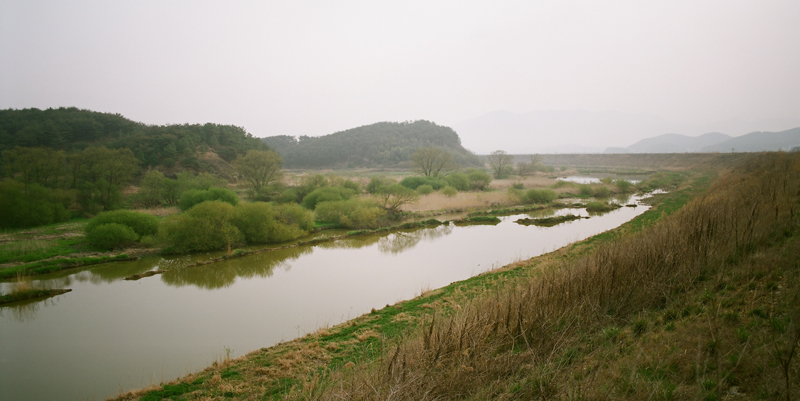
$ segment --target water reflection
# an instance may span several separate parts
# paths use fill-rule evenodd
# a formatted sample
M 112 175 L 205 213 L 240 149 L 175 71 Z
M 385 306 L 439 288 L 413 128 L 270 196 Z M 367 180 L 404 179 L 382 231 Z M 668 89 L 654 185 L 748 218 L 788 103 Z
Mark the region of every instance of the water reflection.
M 378 250 L 383 253 L 397 254 L 411 249 L 424 240 L 431 240 L 452 234 L 454 226 L 450 225 L 443 225 L 433 228 L 421 228 L 410 231 L 350 238 L 307 246 L 292 247 L 218 262 L 210 264 L 185 268 L 181 268 L 185 261 L 178 262 L 178 267 L 167 271 L 161 275 L 162 281 L 171 286 L 179 287 L 192 285 L 205 289 L 218 289 L 228 287 L 234 283 L 237 278 L 266 277 L 271 276 L 275 268 L 280 267 L 288 270 L 292 267 L 287 261 L 293 260 L 303 255 L 312 253 L 315 246 L 322 249 L 358 249 L 376 245 Z M 150 264 L 143 262 L 139 267 L 129 266 L 131 274 L 139 273 L 150 269 Z M 163 260 L 159 264 L 160 269 L 167 270 L 167 266 Z M 118 274 L 123 278 L 127 274 Z M 166 261 L 174 264 L 174 261 Z
M 313 248 L 309 246 L 294 247 L 237 258 L 200 266 L 170 270 L 161 275 L 162 281 L 171 286 L 179 287 L 192 285 L 205 289 L 218 289 L 227 287 L 233 284 L 237 278 L 267 277 L 271 276 L 273 271 L 276 267 L 283 266 L 288 270 L 290 266 L 286 261 L 296 259 L 302 255 L 311 253 Z
M 386 234 L 382 235 L 373 235 L 347 238 L 339 240 L 321 243 L 316 246 L 322 249 L 360 249 L 377 243 Z
M 61 296 L 55 296 L 41 299 L 29 300 L 19 302 L 0 306 L 0 318 L 4 317 L 7 314 L 14 320 L 21 323 L 27 322 L 35 320 L 36 315 L 42 306 L 46 307 L 55 305 L 56 301 Z
M 625 205 L 630 203 L 633 201 L 633 197 L 629 194 L 616 194 L 616 195 L 612 197 L 611 201 L 618 204 Z
M 572 182 L 580 184 L 591 184 L 600 183 L 602 178 L 622 179 L 630 182 L 633 184 L 637 184 L 648 177 L 647 173 L 643 175 L 635 174 L 624 174 L 596 173 L 598 174 L 576 175 L 564 177 L 558 177 L 557 180 Z
M 382 237 L 378 243 L 378 249 L 384 253 L 398 254 L 405 251 L 412 249 L 424 239 L 431 240 L 451 234 L 453 230 L 454 225 L 443 225 L 433 228 L 426 228 L 405 232 L 397 232 L 385 237 Z
M 583 176 L 570 176 L 566 177 L 558 177 L 557 180 L 572 182 L 580 184 L 586 184 L 599 183 L 600 179 L 595 177 Z
M 102 282 L 110 282 L 122 279 L 126 277 L 148 271 L 159 265 L 163 259 L 157 256 L 153 256 L 131 261 L 118 262 L 101 265 L 91 270 L 91 276 L 90 281 L 94 284 L 98 284 Z
M 567 209 L 560 209 L 549 208 L 545 209 L 527 212 L 524 214 L 530 218 L 536 219 L 541 218 L 553 217 L 559 212 Z

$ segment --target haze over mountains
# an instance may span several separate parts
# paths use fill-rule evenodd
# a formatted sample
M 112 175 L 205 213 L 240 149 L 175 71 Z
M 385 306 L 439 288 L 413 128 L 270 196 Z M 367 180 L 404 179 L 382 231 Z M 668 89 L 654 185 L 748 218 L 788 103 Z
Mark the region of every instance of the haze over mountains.
M 676 133 L 676 136 L 661 138 L 656 142 L 664 146 L 659 152 L 670 152 L 701 151 L 705 148 L 745 134 L 760 131 L 780 132 L 800 125 L 800 121 L 776 120 L 745 121 L 739 120 L 723 121 L 711 124 L 695 125 L 676 123 L 660 117 L 641 113 L 626 113 L 614 111 L 592 112 L 580 110 L 555 110 L 520 113 L 497 111 L 454 124 L 454 128 L 461 138 L 464 147 L 479 154 L 485 154 L 500 149 L 516 154 L 535 153 L 602 153 L 611 146 L 613 151 L 624 151 L 626 145 L 636 143 L 644 138 L 653 138 L 668 133 Z M 705 151 L 726 151 L 723 146 Z M 733 147 L 737 147 L 735 143 L 730 146 L 725 145 L 728 152 Z M 746 143 L 741 143 L 741 151 L 745 151 Z M 626 150 L 633 153 L 637 150 Z M 779 146 L 771 150 L 779 150 Z
M 755 132 L 737 137 L 715 132 L 693 137 L 676 134 L 666 134 L 641 140 L 626 148 L 607 148 L 604 153 L 684 153 L 735 152 L 777 151 L 782 150 L 787 151 L 800 146 L 800 127 L 778 132 Z

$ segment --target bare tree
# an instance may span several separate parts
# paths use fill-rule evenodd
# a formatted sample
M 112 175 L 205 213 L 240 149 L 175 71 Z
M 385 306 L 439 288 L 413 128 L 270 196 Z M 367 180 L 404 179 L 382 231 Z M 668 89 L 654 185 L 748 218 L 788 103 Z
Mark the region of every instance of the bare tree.
M 419 198 L 419 194 L 415 191 L 398 184 L 394 184 L 383 188 L 375 195 L 380 206 L 386 210 L 390 218 L 395 219 L 399 218 L 401 215 L 400 207 L 403 205 L 416 202 Z
M 517 163 L 517 174 L 521 176 L 525 176 L 536 172 L 538 168 L 538 165 L 542 163 L 542 155 L 535 154 L 530 156 L 530 160 L 528 163 L 524 162 Z
M 421 172 L 423 175 L 431 177 L 438 177 L 440 173 L 446 172 L 455 168 L 455 164 L 450 153 L 441 149 L 430 147 L 423 148 L 420 148 L 413 154 L 411 159 L 417 171 Z
M 274 151 L 270 150 L 266 151 L 255 150 L 251 150 L 243 157 L 238 157 L 233 164 L 237 171 L 252 189 L 255 193 L 259 193 L 265 186 L 274 181 L 279 180 L 282 176 L 281 166 L 283 162 L 282 158 Z
M 502 150 L 496 150 L 490 154 L 487 158 L 490 166 L 496 178 L 498 179 L 507 177 L 512 169 L 513 157 Z

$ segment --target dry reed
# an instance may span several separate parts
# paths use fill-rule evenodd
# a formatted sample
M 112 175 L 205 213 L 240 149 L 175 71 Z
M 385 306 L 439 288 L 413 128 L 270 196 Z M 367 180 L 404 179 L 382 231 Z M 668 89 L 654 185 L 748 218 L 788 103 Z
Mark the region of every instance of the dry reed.
M 460 192 L 452 197 L 448 197 L 437 192 L 422 196 L 416 203 L 402 206 L 402 210 L 406 212 L 445 211 L 462 211 L 471 209 L 511 205 L 516 202 L 509 198 L 507 193 L 503 191 L 495 191 L 493 192 Z
M 706 195 L 692 201 L 667 219 L 634 236 L 599 245 L 596 250 L 581 258 L 565 261 L 560 267 L 514 285 L 477 298 L 443 316 L 435 312 L 423 328 L 400 343 L 388 347 L 377 361 L 333 372 L 328 384 L 317 390 L 319 399 L 368 399 L 421 400 L 468 398 L 494 385 L 503 378 L 526 372 L 535 372 L 523 398 L 584 397 L 581 388 L 559 393 L 552 386 L 553 379 L 571 363 L 571 349 L 579 345 L 584 337 L 607 327 L 626 323 L 645 311 L 663 307 L 702 280 L 715 275 L 725 266 L 763 246 L 787 235 L 797 228 L 797 210 L 800 193 L 800 154 L 768 154 L 752 157 L 727 176 L 719 180 Z M 718 377 L 716 383 L 719 392 L 723 378 Z

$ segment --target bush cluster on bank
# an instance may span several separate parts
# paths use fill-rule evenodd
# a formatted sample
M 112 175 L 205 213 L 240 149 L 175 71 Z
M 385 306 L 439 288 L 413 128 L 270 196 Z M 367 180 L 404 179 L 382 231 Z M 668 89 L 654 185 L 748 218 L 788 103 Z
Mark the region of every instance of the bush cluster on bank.
M 354 198 L 349 200 L 329 201 L 325 201 L 318 204 L 315 213 L 316 218 L 319 222 L 334 224 L 345 228 L 374 229 L 386 224 L 387 212 L 372 200 L 359 198 Z
M 116 211 L 104 212 L 99 214 L 90 220 L 85 227 L 86 239 L 92 245 L 102 249 L 112 249 L 121 247 L 132 244 L 146 236 L 152 236 L 157 233 L 159 225 L 159 220 L 154 216 L 144 213 L 125 210 L 118 210 Z
M 265 244 L 289 241 L 307 234 L 313 227 L 313 220 L 311 212 L 297 205 L 283 205 L 273 206 L 267 203 L 257 202 L 234 206 L 225 202 L 215 200 L 200 203 L 184 213 L 165 218 L 159 229 L 159 237 L 172 251 L 179 252 L 217 250 L 226 250 L 231 251 L 234 247 L 245 244 Z

